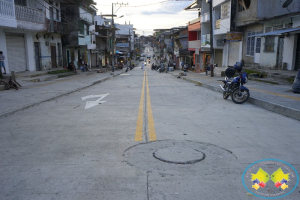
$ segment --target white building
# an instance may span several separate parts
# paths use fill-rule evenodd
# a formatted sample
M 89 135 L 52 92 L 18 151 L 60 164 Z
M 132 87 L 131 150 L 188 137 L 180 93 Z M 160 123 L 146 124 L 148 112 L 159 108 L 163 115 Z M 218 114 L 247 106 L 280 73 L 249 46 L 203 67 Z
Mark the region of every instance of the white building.
M 29 71 L 44 70 L 59 66 L 61 63 L 61 43 L 60 34 L 58 33 L 60 18 L 60 8 L 58 2 L 52 1 L 50 3 L 40 0 L 0 0 L 0 36 L 1 50 L 6 58 L 5 61 L 5 65 L 8 73 L 12 71 L 18 72 Z

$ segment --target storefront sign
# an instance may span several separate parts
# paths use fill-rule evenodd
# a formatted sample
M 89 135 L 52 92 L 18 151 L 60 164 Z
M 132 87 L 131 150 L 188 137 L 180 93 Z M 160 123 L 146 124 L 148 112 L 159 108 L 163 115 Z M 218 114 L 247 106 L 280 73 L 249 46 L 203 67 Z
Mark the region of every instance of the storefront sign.
M 240 32 L 228 32 L 226 35 L 226 41 L 241 41 L 243 36 L 244 35 Z

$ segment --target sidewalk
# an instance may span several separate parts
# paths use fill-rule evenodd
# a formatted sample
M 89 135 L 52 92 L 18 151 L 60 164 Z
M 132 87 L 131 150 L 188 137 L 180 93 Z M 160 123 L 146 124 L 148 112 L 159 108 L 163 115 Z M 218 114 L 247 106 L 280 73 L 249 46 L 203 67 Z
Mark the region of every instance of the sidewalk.
M 86 88 L 99 83 L 107 80 L 113 77 L 120 75 L 126 69 L 120 70 L 116 70 L 112 76 L 110 70 L 106 71 L 104 68 L 104 73 L 97 73 L 96 71 L 86 72 L 81 72 L 79 69 L 77 75 L 68 76 L 61 78 L 39 82 L 32 82 L 28 80 L 33 76 L 37 76 L 35 78 L 46 76 L 42 78 L 51 77 L 43 72 L 29 72 L 19 73 L 16 75 L 16 79 L 22 86 L 22 88 L 18 90 L 12 89 L 8 90 L 0 91 L 0 117 L 3 117 L 39 104 L 45 102 L 52 100 L 57 98 Z
M 289 84 L 282 84 L 278 85 L 250 80 L 245 85 L 250 91 L 250 97 L 247 102 L 270 111 L 298 120 L 300 120 L 300 94 L 292 93 L 292 86 Z M 199 73 L 187 72 L 187 76 L 181 76 L 182 79 L 190 81 L 195 83 L 200 86 L 222 93 L 223 92 L 219 85 L 223 85 L 221 81 L 217 80 L 224 80 L 224 77 L 210 77 L 210 75 L 206 76 L 205 73 Z M 170 72 L 173 76 L 177 77 L 181 71 L 177 70 L 173 72 Z M 229 97 L 228 100 L 232 100 Z M 219 96 L 222 98 L 222 95 Z

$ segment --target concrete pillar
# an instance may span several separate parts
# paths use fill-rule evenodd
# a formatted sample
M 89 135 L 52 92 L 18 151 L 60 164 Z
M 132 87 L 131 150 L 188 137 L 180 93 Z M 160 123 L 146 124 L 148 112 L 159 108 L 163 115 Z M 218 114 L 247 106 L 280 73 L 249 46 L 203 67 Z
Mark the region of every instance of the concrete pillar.
M 25 35 L 25 47 L 27 51 L 27 67 L 28 71 L 36 71 L 35 61 L 34 54 L 34 48 L 33 33 L 31 32 L 27 32 Z

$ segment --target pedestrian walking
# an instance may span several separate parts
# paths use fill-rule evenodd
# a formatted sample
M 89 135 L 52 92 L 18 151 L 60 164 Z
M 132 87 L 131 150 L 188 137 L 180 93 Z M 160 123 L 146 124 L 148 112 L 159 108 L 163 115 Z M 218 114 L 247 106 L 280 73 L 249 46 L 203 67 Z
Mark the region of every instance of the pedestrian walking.
M 4 56 L 2 51 L 0 51 L 0 69 L 1 71 L 3 67 L 4 71 L 3 75 L 4 74 L 6 74 L 6 71 L 4 62 L 5 56 Z
M 184 66 L 184 62 L 182 60 L 181 64 L 181 68 L 183 71 Z

